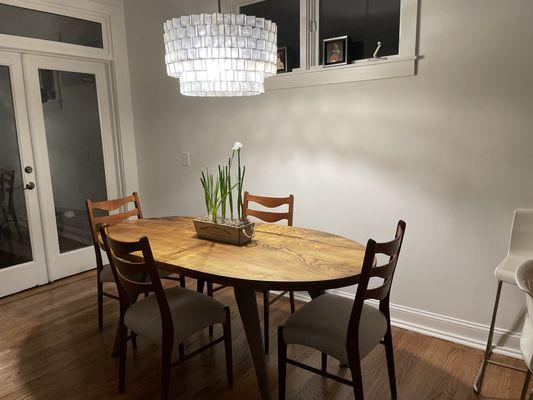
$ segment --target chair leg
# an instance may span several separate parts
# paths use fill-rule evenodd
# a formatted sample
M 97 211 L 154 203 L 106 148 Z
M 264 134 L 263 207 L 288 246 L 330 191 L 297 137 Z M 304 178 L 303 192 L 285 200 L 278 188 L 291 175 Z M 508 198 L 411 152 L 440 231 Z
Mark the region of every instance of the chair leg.
M 270 298 L 269 294 L 270 294 L 268 290 L 264 290 L 263 293 L 263 302 L 264 324 L 264 340 L 265 354 L 269 354 L 269 344 L 270 340 L 269 335 L 270 328 L 269 327 L 269 298 Z
M 180 287 L 184 288 L 186 287 L 186 283 L 185 276 L 181 274 L 179 276 Z
M 180 343 L 178 347 L 179 355 L 180 360 L 184 358 L 185 356 L 184 343 Z
M 327 353 L 322 352 L 321 355 L 321 370 L 323 375 L 325 375 L 327 371 Z
M 492 344 L 497 314 L 500 298 L 502 286 L 503 281 L 498 281 L 497 288 L 496 297 L 492 317 L 490 329 L 483 361 L 481 366 L 475 379 L 473 387 L 475 393 L 477 394 L 481 393 L 483 381 L 487 366 L 492 353 Z
M 526 375 L 522 391 L 521 395 L 520 400 L 525 400 L 528 390 L 531 377 L 531 371 L 528 369 L 526 373 Z
M 211 282 L 207 282 L 207 294 L 209 297 L 213 297 L 213 283 Z M 210 325 L 209 328 L 209 336 L 212 337 L 214 332 L 213 325 Z
M 394 354 L 393 349 L 392 335 L 392 331 L 390 321 L 388 321 L 388 328 L 384 338 L 385 349 L 386 353 L 387 364 L 389 380 L 391 395 L 392 399 L 397 400 L 397 390 L 395 370 Z
M 284 340 L 283 329 L 281 325 L 278 329 L 278 392 L 279 400 L 285 400 L 286 392 L 286 376 L 287 354 L 287 346 Z
M 125 385 L 126 369 L 127 347 L 127 333 L 128 331 L 122 320 L 119 323 L 119 393 L 125 393 Z
M 227 379 L 229 388 L 233 387 L 233 370 L 232 347 L 231 320 L 231 315 L 229 307 L 226 307 L 226 320 L 223 326 L 224 335 L 225 353 L 226 361 Z
M 197 292 L 202 293 L 203 293 L 204 289 L 205 281 L 201 279 L 198 279 L 197 282 Z
M 364 400 L 363 388 L 362 375 L 361 365 L 359 359 L 349 359 L 349 367 L 351 371 L 355 400 Z
M 137 334 L 133 332 L 131 332 L 131 338 L 132 344 L 132 348 L 135 349 L 137 348 Z
M 295 303 L 294 292 L 292 291 L 289 292 L 290 300 L 291 313 L 292 315 L 295 311 Z
M 100 280 L 99 272 L 98 271 L 96 275 L 97 281 L 97 288 L 98 320 L 98 326 L 100 331 L 103 331 L 103 284 Z
M 171 362 L 172 348 L 172 344 L 171 339 L 167 340 L 166 341 L 164 337 L 162 348 L 162 357 L 161 380 L 161 400 L 169 400 L 170 378 Z

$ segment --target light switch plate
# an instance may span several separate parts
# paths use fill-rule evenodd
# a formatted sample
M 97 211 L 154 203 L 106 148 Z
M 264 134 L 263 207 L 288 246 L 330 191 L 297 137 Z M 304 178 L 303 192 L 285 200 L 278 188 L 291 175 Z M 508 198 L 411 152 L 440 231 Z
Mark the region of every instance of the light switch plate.
M 190 153 L 188 152 L 182 152 L 182 166 L 185 167 L 190 167 Z

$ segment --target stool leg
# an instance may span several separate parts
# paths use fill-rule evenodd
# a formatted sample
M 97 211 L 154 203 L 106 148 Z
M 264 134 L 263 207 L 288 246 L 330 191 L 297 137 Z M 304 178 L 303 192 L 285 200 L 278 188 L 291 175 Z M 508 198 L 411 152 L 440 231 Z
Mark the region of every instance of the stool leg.
M 503 281 L 498 281 L 497 288 L 496 297 L 493 311 L 491 324 L 485 352 L 484 358 L 474 382 L 473 388 L 475 393 L 479 394 L 481 391 L 484 377 L 489 360 L 491 356 L 493 347 L 492 346 L 493 337 L 500 298 L 502 286 Z

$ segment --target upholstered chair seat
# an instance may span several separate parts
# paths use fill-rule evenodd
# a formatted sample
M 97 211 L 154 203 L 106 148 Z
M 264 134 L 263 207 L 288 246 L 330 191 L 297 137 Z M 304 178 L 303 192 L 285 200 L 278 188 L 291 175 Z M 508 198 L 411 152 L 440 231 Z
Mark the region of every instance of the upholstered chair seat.
M 353 306 L 353 300 L 330 294 L 325 294 L 306 304 L 294 314 L 290 316 L 284 325 L 284 336 L 286 344 L 301 344 L 319 350 L 337 359 L 343 364 L 348 364 L 348 358 L 346 344 L 349 322 Z M 384 336 L 387 330 L 387 317 L 376 308 L 364 303 L 359 330 L 359 350 L 361 359 L 365 357 L 380 341 Z
M 174 343 L 177 345 L 193 334 L 211 325 L 225 322 L 226 316 L 225 306 L 217 300 L 194 291 L 178 287 L 165 290 L 165 295 L 171 312 L 174 330 Z M 152 294 L 146 298 L 138 301 L 130 306 L 124 316 L 124 322 L 127 327 L 137 334 L 157 344 L 161 344 L 162 334 L 162 327 L 159 307 L 156 296 Z
M 100 280 L 102 283 L 106 282 L 110 283 L 111 282 L 115 282 L 115 281 L 111 268 L 109 264 L 105 264 L 102 269 L 99 276 Z

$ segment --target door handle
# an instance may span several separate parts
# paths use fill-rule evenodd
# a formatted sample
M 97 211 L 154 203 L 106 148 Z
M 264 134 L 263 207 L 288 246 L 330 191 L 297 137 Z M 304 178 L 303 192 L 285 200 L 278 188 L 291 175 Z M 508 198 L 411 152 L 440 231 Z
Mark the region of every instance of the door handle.
M 26 184 L 25 189 L 26 190 L 34 190 L 36 185 L 34 184 L 36 183 L 30 182 Z

